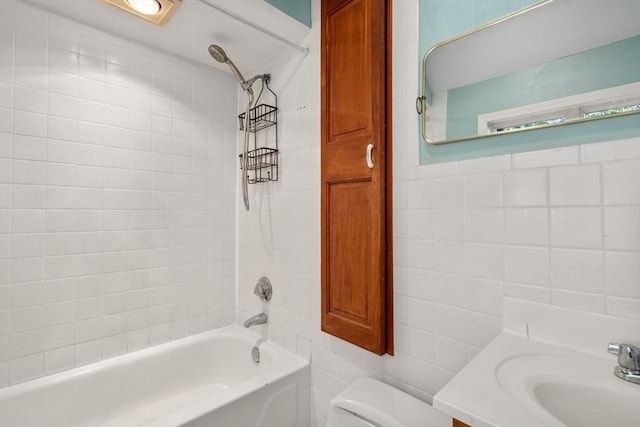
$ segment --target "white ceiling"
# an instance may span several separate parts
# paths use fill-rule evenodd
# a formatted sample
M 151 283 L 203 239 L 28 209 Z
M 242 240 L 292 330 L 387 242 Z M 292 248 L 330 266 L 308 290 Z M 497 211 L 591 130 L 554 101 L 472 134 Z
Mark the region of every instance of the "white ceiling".
M 243 73 L 250 74 L 260 69 L 260 65 L 277 51 L 284 49 L 290 49 L 292 53 L 298 53 L 281 42 L 215 9 L 220 8 L 270 31 L 290 41 L 297 42 L 309 31 L 307 27 L 262 0 L 184 0 L 169 21 L 162 28 L 99 0 L 25 0 L 30 3 L 95 28 L 130 39 L 160 48 L 177 55 L 227 71 L 226 65 L 217 63 L 209 56 L 207 48 L 212 44 L 219 44 Z

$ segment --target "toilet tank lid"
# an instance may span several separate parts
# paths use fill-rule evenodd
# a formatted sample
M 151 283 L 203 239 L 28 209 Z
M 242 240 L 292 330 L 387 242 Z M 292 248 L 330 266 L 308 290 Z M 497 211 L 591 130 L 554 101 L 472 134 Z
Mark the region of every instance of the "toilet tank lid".
M 451 418 L 439 412 L 426 403 L 419 400 L 393 387 L 372 378 L 363 378 L 355 382 L 341 393 L 332 401 L 332 405 L 356 414 L 361 417 L 382 427 L 420 427 L 427 426 L 432 427 L 451 426 Z

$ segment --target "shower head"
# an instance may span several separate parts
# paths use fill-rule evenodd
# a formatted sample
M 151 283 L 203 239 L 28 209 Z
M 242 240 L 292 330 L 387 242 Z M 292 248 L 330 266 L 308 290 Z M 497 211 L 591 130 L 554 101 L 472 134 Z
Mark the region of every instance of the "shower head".
M 210 45 L 208 49 L 211 56 L 217 61 L 221 63 L 226 63 L 229 67 L 231 71 L 234 76 L 238 81 L 243 89 L 244 90 L 252 93 L 251 85 L 247 83 L 243 76 L 232 61 L 228 57 L 225 52 L 220 46 L 216 45 Z
M 221 63 L 225 63 L 229 60 L 225 52 L 220 46 L 216 45 L 210 45 L 208 49 L 211 56 L 217 61 Z

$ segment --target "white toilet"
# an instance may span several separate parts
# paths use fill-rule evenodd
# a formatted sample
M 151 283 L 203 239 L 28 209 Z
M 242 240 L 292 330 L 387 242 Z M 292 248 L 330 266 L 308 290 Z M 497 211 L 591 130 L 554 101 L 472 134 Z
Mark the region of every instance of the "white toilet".
M 327 427 L 452 427 L 452 418 L 438 411 L 429 405 L 399 390 L 379 381 L 369 378 L 357 380 L 331 401 L 330 406 Z

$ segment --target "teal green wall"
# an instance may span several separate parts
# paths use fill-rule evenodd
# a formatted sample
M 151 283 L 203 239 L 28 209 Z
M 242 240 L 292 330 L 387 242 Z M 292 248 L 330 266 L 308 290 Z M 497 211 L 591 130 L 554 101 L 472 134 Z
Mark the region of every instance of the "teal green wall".
M 427 164 L 523 152 L 632 137 L 640 137 L 640 113 L 599 120 L 498 135 L 461 142 L 441 145 L 431 145 L 418 138 L 420 149 L 420 164 Z M 421 68 L 423 56 L 432 45 L 491 21 L 519 9 L 538 3 L 538 0 L 420 0 L 420 18 L 419 63 Z M 640 52 L 637 47 L 625 47 L 623 54 L 626 58 L 633 57 L 636 61 Z M 562 89 L 562 84 L 554 86 L 564 92 L 574 90 L 570 88 Z M 638 68 L 629 66 L 629 70 L 639 76 Z M 549 78 L 546 83 L 553 86 L 554 78 Z
M 477 134 L 477 115 L 550 100 L 636 82 L 640 79 L 640 35 L 631 38 L 550 62 L 521 71 L 450 90 L 447 97 L 447 117 L 457 118 L 447 123 L 447 139 L 455 139 Z
M 310 28 L 311 26 L 311 0 L 264 0 L 268 3 Z

